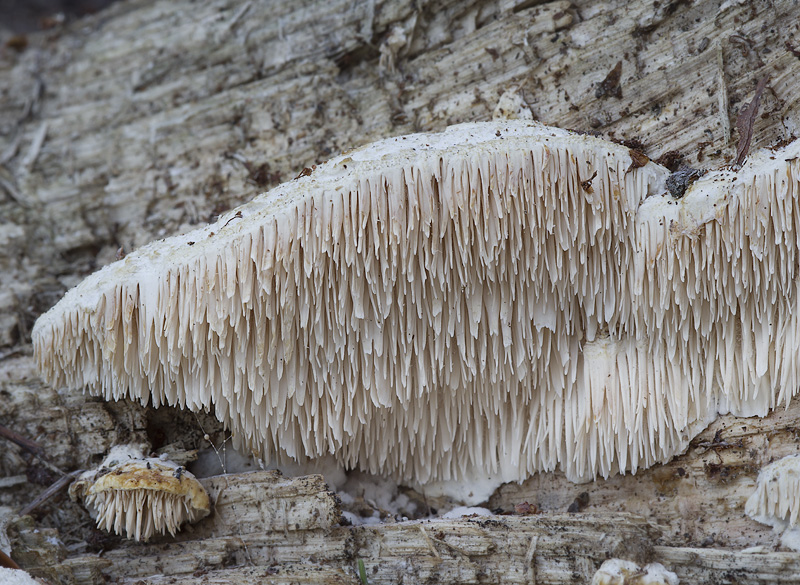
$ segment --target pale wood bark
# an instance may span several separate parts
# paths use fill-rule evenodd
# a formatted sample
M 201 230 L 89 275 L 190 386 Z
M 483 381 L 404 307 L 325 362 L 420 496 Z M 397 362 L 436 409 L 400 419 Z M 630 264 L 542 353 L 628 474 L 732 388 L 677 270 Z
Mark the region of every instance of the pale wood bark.
M 754 135 L 754 149 L 800 133 L 800 58 L 794 44 L 800 29 L 796 2 L 742 3 L 728 1 L 597 3 L 461 0 L 441 1 L 379 0 L 158 2 L 127 1 L 66 28 L 32 35 L 26 51 L 0 50 L 0 422 L 41 443 L 49 461 L 65 470 L 89 467 L 114 444 L 135 440 L 193 449 L 224 436 L 212 417 L 156 412 L 127 403 L 108 404 L 71 392 L 48 388 L 37 377 L 30 354 L 29 333 L 34 318 L 87 273 L 140 244 L 192 227 L 341 151 L 382 137 L 442 128 L 451 123 L 488 119 L 505 91 L 517 91 L 540 121 L 620 140 L 637 140 L 652 159 L 674 150 L 694 167 L 712 168 L 731 160 L 736 150 L 735 116 L 763 75 L 770 75 Z M 12 521 L 14 552 L 24 566 L 59 583 L 103 583 L 107 579 L 130 583 L 358 583 L 357 562 L 363 560 L 370 583 L 549 583 L 588 582 L 602 560 L 611 556 L 664 563 L 684 582 L 798 583 L 800 555 L 776 550 L 776 535 L 743 515 L 743 504 L 763 463 L 798 450 L 798 405 L 763 419 L 721 418 L 672 463 L 641 473 L 578 486 L 553 473 L 499 489 L 488 505 L 510 511 L 523 500 L 539 506 L 543 514 L 351 527 L 338 525 L 338 504 L 318 477 L 286 481 L 266 472 L 206 480 L 217 503 L 213 516 L 178 536 L 141 545 L 110 539 L 102 556 L 84 543 L 94 532 L 80 506 L 55 498 L 34 521 Z M 15 448 L 0 448 L 0 504 L 19 509 L 42 488 L 28 482 L 25 471 L 44 469 Z M 616 63 L 621 62 L 620 98 L 599 88 Z M 580 514 L 564 513 L 582 491 L 589 503 Z M 737 554 L 737 550 L 763 544 L 762 553 Z

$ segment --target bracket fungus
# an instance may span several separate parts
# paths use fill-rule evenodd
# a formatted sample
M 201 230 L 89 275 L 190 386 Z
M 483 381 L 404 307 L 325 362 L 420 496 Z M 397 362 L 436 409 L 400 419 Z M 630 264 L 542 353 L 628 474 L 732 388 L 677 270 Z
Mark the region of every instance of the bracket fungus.
M 752 156 L 740 171 L 722 170 L 705 173 L 676 201 L 665 188 L 668 170 L 652 162 L 637 167 L 626 147 L 524 120 L 457 125 L 443 132 L 392 138 L 346 153 L 222 216 L 216 224 L 145 246 L 89 277 L 36 322 L 33 337 L 37 362 L 46 380 L 106 397 L 213 410 L 233 431 L 235 440 L 273 460 L 334 456 L 345 466 L 419 483 L 480 478 L 521 481 L 535 472 L 560 468 L 574 481 L 639 469 L 670 459 L 720 412 L 760 416 L 794 396 L 800 384 L 800 311 L 797 307 L 800 253 L 800 142 Z
M 164 534 L 168 531 L 173 537 L 185 522 L 194 522 L 208 515 L 211 509 L 208 494 L 198 480 L 181 466 L 163 458 L 146 458 L 137 448 L 129 446 L 117 446 L 112 448 L 98 469 L 85 472 L 70 486 L 69 492 L 72 499 L 81 499 L 96 521 L 99 528 L 140 541 L 147 541 L 155 534 Z

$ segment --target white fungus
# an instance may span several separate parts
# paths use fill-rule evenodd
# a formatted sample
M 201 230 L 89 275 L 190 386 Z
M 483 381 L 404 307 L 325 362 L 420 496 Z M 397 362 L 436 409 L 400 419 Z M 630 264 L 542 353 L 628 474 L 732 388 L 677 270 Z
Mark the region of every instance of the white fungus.
M 725 170 L 705 174 L 677 201 L 664 188 L 669 171 L 651 162 L 636 169 L 628 148 L 523 120 L 459 125 L 438 134 L 421 134 L 384 140 L 342 155 L 230 212 L 208 227 L 147 245 L 86 279 L 37 322 L 32 336 L 39 366 L 47 381 L 106 396 L 213 411 L 233 431 L 235 441 L 276 461 L 333 455 L 344 466 L 420 483 L 490 477 L 497 481 L 522 480 L 536 472 L 561 468 L 573 481 L 636 470 L 669 460 L 720 412 L 758 416 L 791 399 L 800 384 L 800 311 L 797 306 L 800 257 L 800 143 L 752 156 L 739 172 Z
M 100 528 L 139 541 L 147 541 L 155 534 L 170 533 L 173 537 L 184 522 L 194 522 L 206 516 L 210 511 L 210 504 L 207 492 L 194 476 L 176 464 L 164 458 L 145 458 L 137 448 L 129 446 L 117 446 L 112 449 L 99 468 L 82 474 L 70 487 L 70 496 L 74 499 L 81 498 Z
M 790 455 L 764 466 L 759 472 L 756 488 L 745 504 L 745 513 L 755 520 L 781 530 L 797 525 L 800 514 L 800 455 Z
M 790 455 L 764 466 L 759 472 L 756 488 L 745 504 L 745 513 L 757 522 L 771 526 L 775 532 L 781 534 L 781 545 L 800 552 L 800 529 L 798 520 L 800 516 L 800 455 Z
M 651 563 L 641 567 L 634 562 L 618 559 L 611 559 L 604 562 L 591 581 L 591 585 L 679 585 L 679 580 L 676 574 L 668 570 L 659 563 Z
M 30 574 L 23 570 L 0 567 L 0 582 L 4 585 L 43 585 L 44 582 L 31 576 Z

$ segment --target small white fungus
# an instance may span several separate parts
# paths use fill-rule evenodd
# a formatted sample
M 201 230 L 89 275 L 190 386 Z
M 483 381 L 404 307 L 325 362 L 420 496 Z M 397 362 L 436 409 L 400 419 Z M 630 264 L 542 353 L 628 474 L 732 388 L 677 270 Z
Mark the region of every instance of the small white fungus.
M 155 534 L 170 533 L 173 537 L 183 523 L 197 521 L 210 513 L 210 503 L 206 491 L 193 475 L 177 464 L 162 458 L 147 458 L 134 446 L 118 446 L 113 448 L 98 469 L 85 472 L 70 487 L 69 494 L 74 499 L 81 498 L 100 528 L 139 541 L 147 541 Z
M 755 490 L 748 499 L 745 505 L 745 513 L 758 522 L 771 526 L 779 531 L 795 527 L 798 523 L 798 518 L 800 514 L 800 455 L 790 455 L 762 467 L 759 473 Z
M 781 533 L 781 545 L 796 551 L 800 551 L 800 527 L 797 522 L 800 515 L 800 455 L 790 455 L 764 466 L 759 473 L 755 490 L 748 499 L 745 505 L 745 513 L 758 522 L 772 527 L 776 533 Z
M 679 585 L 679 580 L 676 574 L 668 570 L 659 563 L 651 563 L 641 567 L 634 562 L 618 559 L 611 559 L 604 562 L 592 579 L 591 585 Z

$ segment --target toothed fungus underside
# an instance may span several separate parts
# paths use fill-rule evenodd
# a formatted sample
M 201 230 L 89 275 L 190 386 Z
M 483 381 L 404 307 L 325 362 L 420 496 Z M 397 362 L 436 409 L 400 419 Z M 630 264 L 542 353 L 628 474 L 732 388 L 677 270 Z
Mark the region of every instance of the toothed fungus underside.
M 169 460 L 158 458 L 145 458 L 142 452 L 128 446 L 115 446 L 98 469 L 85 472 L 70 487 L 70 496 L 74 499 L 81 499 L 100 528 L 137 541 L 147 541 L 155 534 L 164 534 L 168 531 L 173 537 L 185 522 L 192 523 L 208 515 L 211 509 L 208 494 L 195 476 Z
M 759 473 L 755 490 L 748 499 L 745 505 L 745 513 L 758 522 L 769 525 L 780 531 L 797 526 L 800 515 L 800 455 L 789 455 L 763 467 Z
M 453 126 L 442 133 L 391 138 L 347 153 L 221 217 L 216 224 L 146 246 L 84 280 L 36 323 L 33 335 L 38 365 L 48 381 L 106 396 L 213 411 L 233 431 L 236 440 L 274 460 L 315 458 L 332 453 L 343 465 L 418 483 L 489 476 L 519 481 L 538 471 L 560 468 L 574 481 L 639 469 L 670 458 L 721 412 L 759 416 L 788 401 L 798 388 L 800 334 L 797 286 L 800 239 L 800 141 L 778 151 L 755 154 L 740 171 L 709 171 L 677 201 L 665 191 L 666 169 L 651 162 L 637 169 L 625 147 L 522 120 Z

